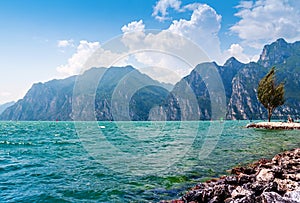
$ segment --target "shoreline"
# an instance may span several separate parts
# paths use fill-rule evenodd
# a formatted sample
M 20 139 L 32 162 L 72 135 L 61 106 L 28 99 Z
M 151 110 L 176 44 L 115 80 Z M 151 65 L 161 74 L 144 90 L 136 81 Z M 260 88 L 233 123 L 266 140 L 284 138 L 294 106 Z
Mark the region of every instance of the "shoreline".
M 255 202 L 268 203 L 278 202 L 287 203 L 300 203 L 300 148 L 295 148 L 295 149 L 283 152 L 276 155 L 271 160 L 261 159 L 246 166 L 238 167 L 231 169 L 231 174 L 222 176 L 218 178 L 214 178 L 203 183 L 199 183 L 188 191 L 179 199 L 175 200 L 161 201 L 161 203 L 184 203 L 188 202 L 201 203 L 215 203 L 219 202 L 230 203 L 257 203 Z
M 287 130 L 300 130 L 300 123 L 296 122 L 260 122 L 256 123 L 251 123 L 247 125 L 246 124 L 246 128 L 253 128 L 266 129 L 270 129 Z

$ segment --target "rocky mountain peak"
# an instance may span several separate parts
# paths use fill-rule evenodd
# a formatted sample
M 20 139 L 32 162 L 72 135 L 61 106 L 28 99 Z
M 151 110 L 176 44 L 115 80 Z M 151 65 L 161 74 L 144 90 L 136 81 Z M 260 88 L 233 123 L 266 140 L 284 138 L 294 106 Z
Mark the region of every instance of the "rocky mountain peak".
M 224 66 L 227 67 L 237 67 L 241 65 L 242 65 L 242 63 L 238 61 L 235 57 L 233 57 L 229 58 L 225 63 Z
M 268 67 L 276 65 L 276 64 L 285 63 L 286 59 L 292 55 L 292 44 L 286 42 L 283 38 L 279 38 L 279 39 L 272 43 L 264 46 L 262 53 L 258 62 L 261 65 L 265 67 Z
M 98 68 L 92 68 L 79 75 L 64 79 L 34 84 L 25 97 L 12 106 L 6 109 L 0 116 L 0 120 L 70 120 L 77 116 L 81 120 L 94 120 L 90 115 L 96 115 L 97 120 L 114 120 L 113 112 L 117 112 L 121 116 L 126 115 L 129 111 L 129 117 L 120 117 L 116 120 L 150 120 L 154 119 L 160 120 L 164 118 L 168 120 L 210 120 L 212 116 L 211 99 L 217 99 L 209 89 L 212 85 L 217 84 L 217 70 L 223 84 L 228 107 L 227 108 L 226 119 L 265 119 L 268 113 L 259 102 L 257 98 L 257 86 L 260 80 L 267 73 L 270 66 L 275 66 L 278 71 L 279 81 L 285 81 L 286 96 L 286 104 L 274 111 L 274 115 L 282 119 L 286 115 L 293 115 L 295 119 L 300 118 L 300 95 L 295 93 L 300 91 L 299 73 L 300 69 L 300 42 L 288 43 L 283 39 L 279 39 L 273 43 L 265 46 L 258 63 L 254 62 L 243 64 L 233 57 L 229 58 L 222 67 L 214 62 L 208 62 L 197 65 L 191 73 L 178 82 L 173 89 L 153 79 L 130 66 L 122 67 Z M 80 104 L 74 115 L 73 104 Z M 95 100 L 84 100 L 95 94 Z M 129 105 L 123 108 L 122 104 L 126 100 Z M 121 100 L 115 100 L 116 92 Z M 204 82 L 207 78 L 211 78 L 210 83 Z M 140 86 L 144 88 L 137 89 L 131 88 Z M 81 91 L 74 93 L 74 88 Z M 124 89 L 123 95 L 120 87 Z

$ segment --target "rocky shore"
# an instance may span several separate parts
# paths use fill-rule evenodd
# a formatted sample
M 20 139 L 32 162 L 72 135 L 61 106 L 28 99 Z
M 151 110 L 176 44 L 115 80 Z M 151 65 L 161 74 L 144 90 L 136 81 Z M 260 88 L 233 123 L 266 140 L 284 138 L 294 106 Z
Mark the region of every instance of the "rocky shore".
M 261 122 L 257 123 L 251 123 L 246 126 L 246 128 L 256 128 L 273 129 L 280 129 L 289 130 L 293 130 L 295 129 L 300 130 L 300 123 L 296 122 L 289 122 L 291 123 L 285 122 Z
M 300 148 L 298 148 L 293 150 L 284 152 L 276 155 L 270 160 L 263 159 L 244 167 L 238 167 L 231 170 L 231 175 L 225 176 L 202 183 L 198 184 L 188 192 L 179 200 L 166 201 L 164 202 L 181 203 L 185 202 L 212 203 L 222 203 L 220 202 L 229 203 L 300 203 Z

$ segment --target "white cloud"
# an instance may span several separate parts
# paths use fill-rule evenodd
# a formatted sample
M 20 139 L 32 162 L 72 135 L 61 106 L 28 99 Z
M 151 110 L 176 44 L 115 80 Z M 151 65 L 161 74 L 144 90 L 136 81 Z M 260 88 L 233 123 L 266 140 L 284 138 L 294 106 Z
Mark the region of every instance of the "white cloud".
M 68 59 L 68 63 L 64 65 L 61 65 L 57 67 L 57 71 L 66 75 L 72 75 L 77 74 L 80 72 L 84 65 L 87 59 L 99 48 L 100 48 L 100 43 L 98 42 L 90 42 L 83 40 L 82 40 L 77 48 L 76 53 L 73 54 L 71 58 Z
M 215 10 L 208 5 L 196 3 L 182 6 L 180 1 L 173 1 L 159 1 L 154 9 L 154 15 L 162 14 L 163 18 L 167 16 L 167 8 L 171 7 L 180 12 L 187 10 L 193 11 L 189 19 L 184 19 L 174 20 L 168 28 L 164 30 L 154 32 L 147 31 L 142 20 L 131 22 L 121 28 L 123 33 L 122 37 L 117 39 L 113 42 L 109 42 L 101 46 L 98 42 L 93 42 L 81 41 L 75 54 L 69 59 L 67 64 L 58 67 L 57 70 L 62 73 L 69 75 L 77 74 L 83 69 L 102 66 L 107 67 L 111 65 L 117 66 L 121 66 L 130 64 L 160 81 L 169 82 L 174 83 L 187 74 L 199 63 L 215 60 L 219 63 L 224 59 L 220 49 L 220 43 L 218 35 L 220 28 L 221 16 L 217 14 Z M 231 52 L 238 51 L 232 48 Z M 90 57 L 92 53 L 94 57 Z
M 128 24 L 129 25 L 124 25 L 121 29 L 123 33 L 136 32 L 138 31 L 143 32 L 145 29 L 145 25 L 144 25 L 142 20 L 138 21 L 134 21 Z
M 238 34 L 239 38 L 243 40 L 243 43 L 255 48 L 261 49 L 264 44 L 274 41 L 279 38 L 284 38 L 289 41 L 300 40 L 300 4 L 298 0 L 258 0 L 254 3 L 247 1 L 242 1 L 238 7 L 239 12 L 235 14 L 237 17 L 241 18 L 240 21 L 230 28 L 231 32 Z
M 118 47 L 113 51 L 106 49 L 101 46 L 99 42 L 89 42 L 82 39 L 76 49 L 76 51 L 68 60 L 67 64 L 58 66 L 57 71 L 63 76 L 69 76 L 79 74 L 90 68 L 95 67 L 102 67 L 119 66 L 123 66 L 128 65 L 127 61 L 128 57 L 122 53 L 118 53 Z
M 123 33 L 122 40 L 122 42 L 126 45 L 129 50 L 134 50 L 138 48 L 135 46 L 143 47 L 145 35 L 145 25 L 144 25 L 142 20 L 139 21 L 134 21 L 128 24 L 123 26 L 121 29 Z
M 188 47 L 187 40 L 180 36 L 176 34 L 172 33 L 167 30 L 164 30 L 159 32 L 149 32 L 145 31 L 143 32 L 139 31 L 139 32 L 124 33 L 121 40 L 124 45 L 128 48 L 127 54 L 131 54 L 131 58 L 134 58 L 132 65 L 139 69 L 143 72 L 151 76 L 160 81 L 168 82 L 173 83 L 178 81 L 180 77 L 189 73 L 190 69 L 186 63 L 182 61 L 179 56 L 192 59 L 195 54 L 193 47 Z M 188 61 L 194 65 L 201 60 L 201 55 L 198 55 L 197 60 L 200 60 L 195 63 L 195 59 L 190 60 Z M 161 70 L 159 74 L 157 74 L 157 70 Z M 171 71 L 173 73 L 170 75 Z
M 228 50 L 224 53 L 227 58 L 228 58 L 232 56 L 239 60 L 241 62 L 246 63 L 250 62 L 250 58 L 244 53 L 244 51 L 243 47 L 239 44 L 232 44 Z
M 70 47 L 74 47 L 73 41 L 74 42 L 71 38 L 71 40 L 60 40 L 57 42 L 57 46 L 60 48 Z
M 157 20 L 162 21 L 169 19 L 167 16 L 168 16 L 168 14 L 167 10 L 170 8 L 172 8 L 177 11 L 182 11 L 181 6 L 181 1 L 179 0 L 159 0 L 154 7 L 153 10 L 152 16 L 154 16 Z
M 239 5 L 237 6 L 236 7 L 236 8 L 247 9 L 251 9 L 253 6 L 253 1 L 241 1 Z
M 183 7 L 184 12 L 185 10 L 189 10 L 193 11 L 197 9 L 201 4 L 199 3 L 194 3 L 186 5 Z
M 198 45 L 207 53 L 210 58 L 215 60 L 220 61 L 222 57 L 221 56 L 220 43 L 218 35 L 221 25 L 220 26 L 221 20 L 221 16 L 217 14 L 215 10 L 209 6 L 205 4 L 197 4 L 196 8 L 193 12 L 189 20 L 182 19 L 178 20 L 174 20 L 169 29 L 170 31 L 186 37 L 188 38 Z
M 259 54 L 252 56 L 250 60 L 252 62 L 257 62 L 259 60 L 260 56 Z
M 256 55 L 250 54 L 246 54 L 242 45 L 238 44 L 232 44 L 229 49 L 224 51 L 223 55 L 223 59 L 226 60 L 231 57 L 234 57 L 239 61 L 243 63 L 256 62 L 259 60 L 260 56 L 260 54 L 254 54 Z
M 198 64 L 202 62 L 210 61 L 209 57 L 203 51 L 209 50 L 210 57 L 213 58 L 220 57 L 219 38 L 218 40 L 217 33 L 220 28 L 220 22 L 221 17 L 209 6 L 199 4 L 197 8 L 193 13 L 190 20 L 185 20 L 173 21 L 169 28 L 165 30 L 155 32 L 149 32 L 145 31 L 145 27 L 141 21 L 137 22 L 135 21 L 127 25 L 123 26 L 122 30 L 124 33 L 121 40 L 128 49 L 130 53 L 134 53 L 133 55 L 135 59 L 141 67 L 148 67 L 148 71 L 144 68 L 140 70 L 152 76 L 156 74 L 156 80 L 174 83 L 178 81 L 178 79 L 187 74 Z M 158 70 L 158 67 L 161 70 L 165 69 L 165 71 L 160 71 L 159 75 L 153 70 Z M 173 72 L 172 77 L 168 74 L 163 74 Z M 135 32 L 129 32 L 133 30 L 138 30 Z M 187 61 L 182 60 L 183 57 Z M 154 74 L 150 74 L 152 70 Z M 200 48 L 202 48 L 202 53 Z

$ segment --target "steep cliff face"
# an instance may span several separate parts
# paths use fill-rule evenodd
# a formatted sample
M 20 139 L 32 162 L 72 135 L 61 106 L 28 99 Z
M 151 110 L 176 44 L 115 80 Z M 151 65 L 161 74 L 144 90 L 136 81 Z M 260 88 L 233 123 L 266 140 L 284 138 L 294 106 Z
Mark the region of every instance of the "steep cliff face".
M 99 68 L 93 68 L 87 71 L 83 74 L 77 77 L 74 76 L 63 80 L 55 80 L 44 83 L 40 83 L 34 84 L 24 97 L 15 104 L 4 111 L 1 115 L 1 120 L 72 120 L 75 118 L 78 120 L 115 120 L 114 116 L 121 120 L 120 115 L 125 114 L 130 116 L 123 120 L 148 120 L 148 115 L 150 110 L 164 101 L 168 94 L 169 85 L 159 83 L 146 75 L 142 74 L 131 66 L 125 67 Z M 125 107 L 122 109 L 116 109 L 119 107 Z
M 285 62 L 286 58 L 290 57 L 290 56 L 292 53 L 291 48 L 292 50 L 292 46 L 289 44 L 283 39 L 278 39 L 278 40 L 270 45 L 266 45 L 263 50 L 259 60 L 258 63 L 264 67 L 269 67 L 276 64 L 280 64 Z
M 267 119 L 267 111 L 259 102 L 257 98 L 257 87 L 259 82 L 272 66 L 276 66 L 276 79 L 285 83 L 285 104 L 274 111 L 273 117 L 282 119 L 289 114 L 300 119 L 300 42 L 288 43 L 280 38 L 276 42 L 265 46 L 258 62 L 245 64 L 241 63 L 234 58 L 229 58 L 224 65 L 220 66 L 213 62 L 200 64 L 188 75 L 180 80 L 170 92 L 170 85 L 160 83 L 141 73 L 132 67 L 93 68 L 78 77 L 72 77 L 62 80 L 55 80 L 44 83 L 35 84 L 28 92 L 25 97 L 12 106 L 8 108 L 1 114 L 0 119 L 5 120 L 96 120 L 186 120 L 235 119 Z M 225 103 L 221 110 L 218 104 L 223 102 L 219 92 L 223 92 Z M 213 113 L 216 109 L 221 112 L 219 114 Z
M 260 80 L 266 74 L 268 70 L 262 67 L 255 63 L 251 63 L 246 65 L 233 77 L 231 85 L 232 85 L 232 93 L 229 100 L 226 118 L 229 119 L 261 119 L 266 117 L 266 112 L 263 107 L 258 100 L 257 95 L 257 87 Z
M 149 113 L 151 109 L 162 104 L 169 93 L 168 88 L 170 86 L 158 82 L 146 75 L 141 73 L 129 65 L 128 67 L 122 68 L 109 68 L 104 74 L 97 88 L 95 102 L 96 116 L 97 120 L 119 120 L 123 121 L 130 120 L 138 121 L 145 120 L 149 120 Z
M 266 45 L 263 50 L 259 60 L 258 63 L 264 67 L 268 67 L 281 64 L 286 64 L 288 59 L 296 57 L 295 60 L 300 60 L 296 58 L 300 56 L 299 50 L 300 52 L 300 42 L 291 43 L 287 43 L 284 39 L 281 38 L 269 45 Z
M 229 59 L 228 59 L 224 65 L 225 66 L 217 66 L 217 68 L 222 79 L 224 85 L 227 101 L 229 100 L 232 94 L 233 90 L 232 81 L 233 79 L 239 72 L 244 66 L 245 64 L 242 63 L 233 57 Z
M 64 120 L 68 120 L 70 119 L 72 94 L 72 88 L 76 77 L 71 77 L 65 80 L 56 80 L 50 81 L 46 83 L 38 83 L 33 85 L 24 98 L 20 100 L 12 106 L 6 109 L 1 115 L 1 120 L 57 120 L 55 119 Z
M 236 91 L 232 85 L 233 79 L 244 66 L 244 64 L 240 63 L 234 57 L 228 59 L 224 66 L 218 66 L 215 62 L 199 64 L 189 75 L 185 77 L 179 82 L 175 85 L 173 90 L 171 93 L 173 96 L 169 98 L 168 103 L 167 101 L 168 117 L 171 120 L 186 120 L 182 118 L 193 118 L 192 120 L 198 119 L 203 120 L 208 120 L 212 119 L 212 99 L 216 100 L 220 99 L 214 91 L 223 91 L 221 95 L 223 95 L 226 103 L 230 101 L 233 91 Z M 226 110 L 225 112 L 220 113 L 218 119 L 225 118 L 226 114 Z M 209 73 L 204 70 L 211 70 Z
M 278 82 L 285 82 L 285 97 L 286 101 L 284 105 L 277 108 L 274 112 L 274 117 L 277 118 L 282 119 L 289 114 L 299 119 L 300 115 L 299 113 L 300 101 L 300 95 L 299 97 L 300 89 L 299 77 L 300 71 L 300 42 L 291 43 L 287 43 L 284 39 L 278 39 L 277 41 L 269 45 L 265 46 L 258 62 L 248 64 L 243 71 L 246 69 L 252 70 L 253 73 L 249 75 L 241 72 L 242 76 L 243 75 L 248 77 L 241 81 L 248 81 L 248 93 L 252 88 L 254 92 L 250 95 L 256 94 L 259 80 L 264 76 L 271 67 L 275 66 L 277 70 L 276 77 Z M 257 97 L 253 96 L 247 96 L 246 93 L 243 97 L 244 99 L 246 98 L 252 102 L 241 102 L 244 108 L 248 107 L 242 115 L 238 116 L 233 116 L 233 118 L 240 119 L 242 118 L 247 119 L 267 119 L 267 112 L 257 100 Z M 234 107 L 234 104 L 239 103 L 233 97 L 231 103 Z M 234 90 L 235 92 L 244 91 L 246 87 Z M 245 109 L 241 108 L 237 108 L 235 112 L 236 114 Z
M 206 63 L 198 65 L 191 73 L 176 84 L 173 91 L 181 92 L 186 91 L 182 86 L 186 83 L 193 91 L 197 99 L 199 107 L 197 113 L 200 120 L 208 120 L 212 119 L 211 114 L 211 99 L 213 99 L 213 92 L 208 91 L 207 85 L 203 80 L 198 70 L 210 66 L 215 66 L 222 80 L 226 97 L 227 107 L 224 118 L 231 119 L 267 119 L 267 111 L 260 103 L 257 98 L 257 88 L 259 82 L 269 70 L 272 66 L 276 66 L 278 83 L 284 81 L 286 90 L 285 95 L 286 100 L 285 104 L 274 111 L 273 117 L 282 119 L 289 114 L 300 118 L 300 83 L 299 79 L 300 73 L 300 42 L 288 43 L 282 39 L 278 39 L 276 42 L 265 46 L 258 62 L 256 63 L 252 62 L 248 64 L 242 64 L 234 58 L 230 58 L 222 67 L 214 63 Z M 180 120 L 180 115 L 183 110 L 178 103 L 178 98 L 176 99 L 169 99 L 168 106 L 168 118 L 172 120 Z M 192 113 L 188 111 L 184 113 Z

